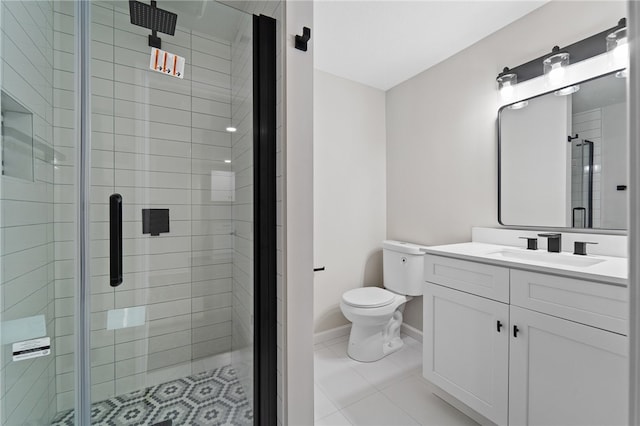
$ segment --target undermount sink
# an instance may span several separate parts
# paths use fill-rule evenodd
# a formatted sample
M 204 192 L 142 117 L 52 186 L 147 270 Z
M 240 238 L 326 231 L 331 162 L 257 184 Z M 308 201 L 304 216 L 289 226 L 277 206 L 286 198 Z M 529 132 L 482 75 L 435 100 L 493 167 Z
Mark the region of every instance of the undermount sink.
M 515 259 L 519 260 L 541 262 L 574 267 L 587 267 L 595 265 L 604 261 L 604 259 L 559 253 L 551 253 L 543 251 L 506 250 L 502 250 L 487 254 L 508 259 Z

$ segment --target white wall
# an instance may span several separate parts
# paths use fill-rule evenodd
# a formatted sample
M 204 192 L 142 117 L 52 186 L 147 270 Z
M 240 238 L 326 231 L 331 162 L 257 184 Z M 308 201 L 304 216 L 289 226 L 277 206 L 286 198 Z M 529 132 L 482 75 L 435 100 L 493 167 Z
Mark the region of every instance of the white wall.
M 387 92 L 387 237 L 431 245 L 466 241 L 470 240 L 472 225 L 497 226 L 497 147 L 496 124 L 498 100 L 495 78 L 504 66 L 516 66 L 549 52 L 553 45 L 565 46 L 613 26 L 625 13 L 625 2 L 552 1 L 519 20 Z M 421 297 L 409 303 L 405 315 L 406 323 L 422 329 Z
M 343 292 L 358 287 L 382 284 L 382 260 L 381 241 L 386 237 L 386 172 L 385 95 L 383 91 L 320 71 L 314 71 L 314 258 L 316 267 L 324 266 L 327 270 L 315 273 L 314 286 L 314 313 L 315 333 L 349 323 L 341 313 L 339 305 Z
M 283 400 L 283 414 L 282 423 L 286 425 L 313 425 L 314 398 L 313 393 L 313 96 L 313 34 L 306 53 L 294 48 L 295 34 L 301 34 L 304 26 L 313 28 L 313 3 L 309 1 L 291 1 L 285 3 L 285 42 L 284 59 L 285 63 L 284 132 L 283 161 L 284 191 L 282 211 L 284 230 L 284 264 L 283 319 L 285 336 L 279 335 L 284 353 Z

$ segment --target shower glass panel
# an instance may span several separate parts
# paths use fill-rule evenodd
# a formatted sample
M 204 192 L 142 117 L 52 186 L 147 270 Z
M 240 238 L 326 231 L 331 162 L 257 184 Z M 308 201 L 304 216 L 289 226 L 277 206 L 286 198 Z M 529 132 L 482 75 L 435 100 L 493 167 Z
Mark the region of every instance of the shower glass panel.
M 0 341 L 0 425 L 78 425 L 76 397 L 86 391 L 91 396 L 91 424 L 150 425 L 169 420 L 174 424 L 253 424 L 253 287 L 254 283 L 253 256 L 253 16 L 214 1 L 159 1 L 156 6 L 178 15 L 174 36 L 157 31 L 162 50 L 185 62 L 183 75 L 152 70 L 151 30 L 131 23 L 129 1 L 90 1 L 90 145 L 90 210 L 90 246 L 82 253 L 89 260 L 90 282 L 85 283 L 90 332 L 90 353 L 76 353 L 80 283 L 79 206 L 79 171 L 78 112 L 81 108 L 76 69 L 78 2 L 19 0 L 0 2 L 1 91 L 3 172 L 0 181 Z M 90 383 L 79 382 L 79 359 L 90 360 Z
M 73 42 L 70 51 L 58 50 L 57 43 L 62 38 L 73 40 L 73 24 L 54 37 L 56 25 L 55 12 L 62 4 L 54 1 L 4 1 L 0 3 L 0 57 L 2 173 L 0 180 L 0 345 L 0 425 L 49 424 L 58 411 L 58 403 L 73 380 L 73 298 L 65 299 L 74 294 L 74 175 L 74 149 Z M 73 397 L 67 401 L 70 409 L 74 402 Z
M 594 192 L 596 188 L 594 186 L 594 143 L 585 139 L 576 139 L 571 141 L 572 175 L 572 192 L 571 196 L 572 208 L 572 227 L 581 228 L 588 228 L 599 227 L 599 223 L 594 223 Z M 596 215 L 595 219 L 597 222 L 598 218 Z
M 185 59 L 184 73 L 178 77 L 161 52 L 154 58 L 149 42 L 150 29 L 131 24 L 129 1 L 93 2 L 92 7 L 92 195 L 92 221 L 91 345 L 93 353 L 91 381 L 94 423 L 152 424 L 171 419 L 176 424 L 251 424 L 252 370 L 251 366 L 252 254 L 252 194 L 251 57 L 252 16 L 212 1 L 159 1 L 156 7 L 178 14 L 174 36 L 158 32 L 162 50 Z M 109 199 L 112 194 L 121 194 L 122 236 L 122 284 L 110 286 L 110 245 L 114 243 L 110 234 Z M 161 62 L 168 74 L 150 69 L 150 60 L 156 68 Z

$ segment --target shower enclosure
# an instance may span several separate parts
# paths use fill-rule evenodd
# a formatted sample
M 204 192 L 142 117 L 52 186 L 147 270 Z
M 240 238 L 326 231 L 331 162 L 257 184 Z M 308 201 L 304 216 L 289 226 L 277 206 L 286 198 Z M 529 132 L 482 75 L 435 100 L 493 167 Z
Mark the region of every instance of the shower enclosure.
M 584 139 L 573 139 L 571 142 L 571 156 L 572 166 L 571 171 L 572 175 L 571 180 L 572 224 L 571 226 L 575 228 L 588 228 L 599 227 L 599 224 L 594 224 L 594 142 Z
M 0 184 L 0 425 L 176 424 L 275 424 L 276 397 L 275 20 L 262 16 L 254 16 L 212 0 L 151 2 L 105 1 L 15 0 L 0 3 L 0 57 L 2 173 Z M 176 29 L 139 25 L 146 17 L 129 14 L 134 7 L 163 9 L 177 16 Z M 154 64 L 151 43 L 176 64 L 184 57 L 184 69 L 180 76 L 163 61 L 164 73 Z

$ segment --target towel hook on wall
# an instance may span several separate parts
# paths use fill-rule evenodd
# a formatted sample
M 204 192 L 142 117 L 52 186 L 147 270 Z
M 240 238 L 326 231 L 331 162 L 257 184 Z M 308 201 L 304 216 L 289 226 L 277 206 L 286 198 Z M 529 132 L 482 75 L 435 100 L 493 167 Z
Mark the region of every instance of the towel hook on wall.
M 295 38 L 295 48 L 302 51 L 307 51 L 307 44 L 310 39 L 311 35 L 311 30 L 307 27 L 303 27 L 303 35 L 296 35 Z

